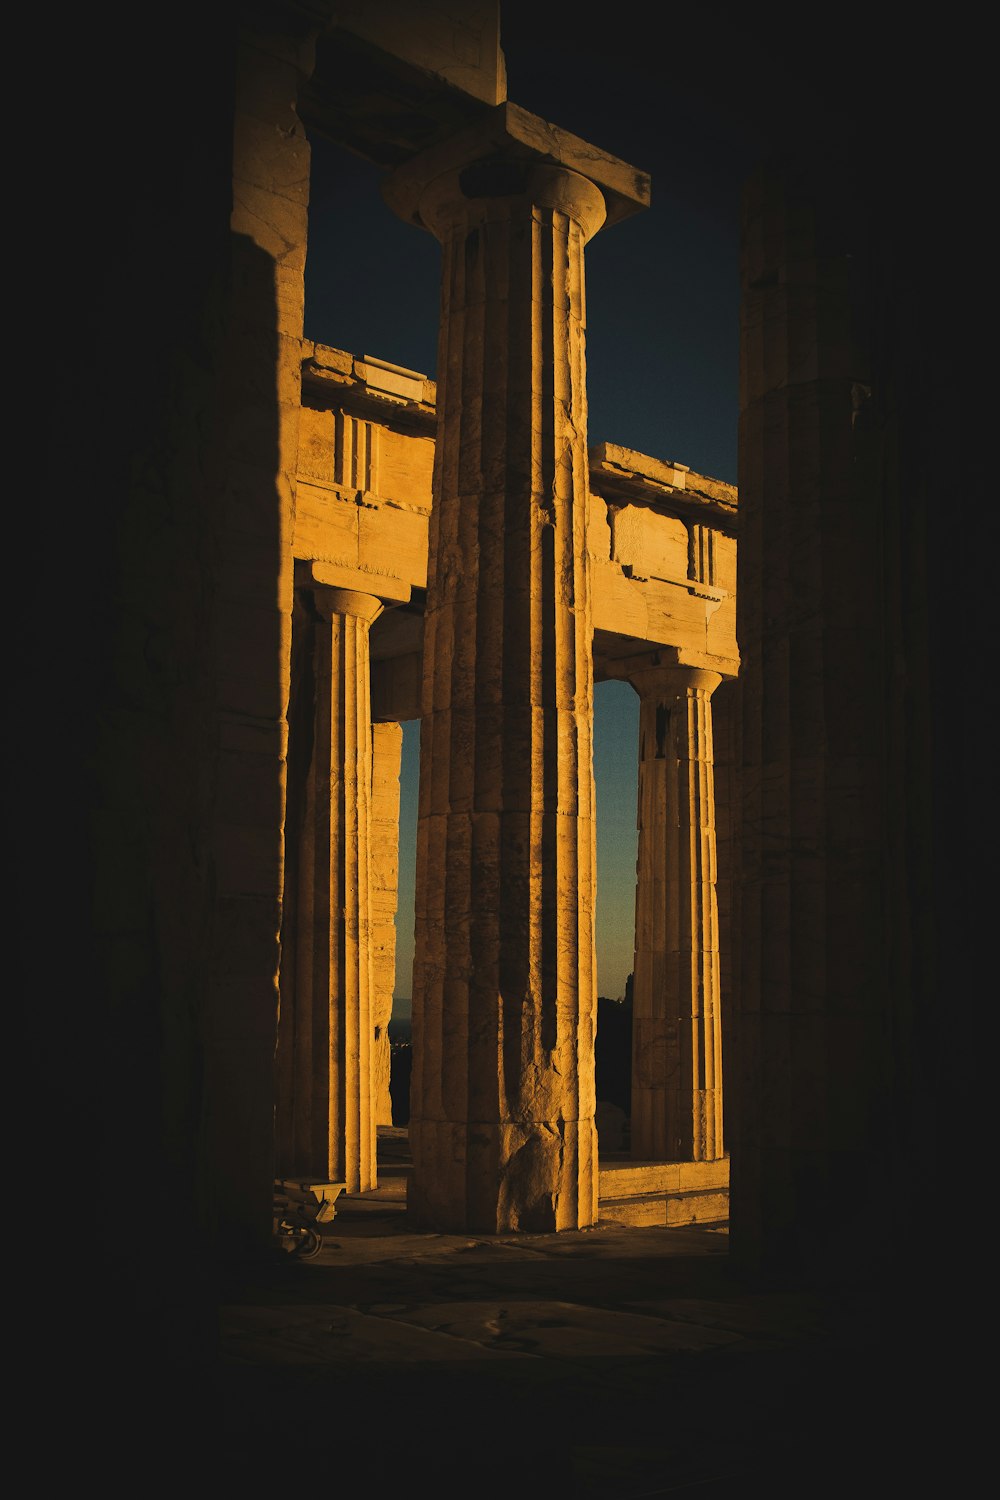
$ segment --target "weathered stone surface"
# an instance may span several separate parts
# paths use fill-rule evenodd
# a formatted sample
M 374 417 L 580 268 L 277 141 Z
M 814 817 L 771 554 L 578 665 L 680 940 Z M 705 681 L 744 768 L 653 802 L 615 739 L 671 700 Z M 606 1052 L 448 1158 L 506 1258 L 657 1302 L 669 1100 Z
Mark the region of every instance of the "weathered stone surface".
M 558 1229 L 592 1223 L 597 1209 L 593 1082 L 594 994 L 594 848 L 591 752 L 592 673 L 586 532 L 588 510 L 583 341 L 583 245 L 606 216 L 602 195 L 578 174 L 531 162 L 514 166 L 521 186 L 511 194 L 509 179 L 430 173 L 419 211 L 444 244 L 437 453 L 425 623 L 416 951 L 413 1008 L 415 1066 L 410 1129 L 414 1160 L 412 1207 L 418 1217 L 439 1227 Z
M 600 634 L 594 652 L 604 676 L 606 659 L 626 658 L 654 644 L 680 650 L 689 664 L 736 674 L 736 487 L 615 445 L 602 443 L 590 450 L 587 544 L 591 559 L 591 595 L 595 630 Z M 301 349 L 312 402 L 301 412 L 299 478 L 294 544 L 296 556 L 360 568 L 384 577 L 389 557 L 393 575 L 416 589 L 426 586 L 436 386 L 414 372 L 398 371 L 406 389 L 423 389 L 419 401 L 406 402 L 407 424 L 404 431 L 369 379 L 382 369 L 393 379 L 398 368 L 304 341 Z M 336 446 L 344 422 L 337 403 L 366 403 L 369 442 L 377 451 L 377 494 L 343 482 L 347 473 Z M 318 379 L 319 370 L 336 377 L 333 384 Z M 384 581 L 377 591 L 389 598 Z
M 675 518 L 662 516 L 648 507 L 629 505 L 611 511 L 611 557 L 613 561 L 629 569 L 629 577 L 656 578 L 668 581 L 686 581 L 688 576 L 688 532 L 683 522 Z
M 402 744 L 402 726 L 397 723 L 375 723 L 372 727 L 371 870 L 371 906 L 370 929 L 373 983 L 371 1020 L 373 1029 L 372 1108 L 375 1125 L 392 1125 L 392 1107 L 389 1090 L 390 1066 L 389 1022 L 391 1018 L 395 980 L 395 917 L 398 894 L 399 781 Z
M 277 1174 L 288 1178 L 310 1176 L 346 1182 L 349 1191 L 363 1191 L 376 1186 L 375 1120 L 372 1108 L 373 995 L 371 881 L 372 730 L 369 697 L 369 632 L 383 605 L 372 595 L 314 585 L 300 605 L 298 690 L 303 697 L 289 751 L 297 767 L 288 805 L 294 836 L 286 899 L 278 1055 Z
M 629 676 L 658 643 L 690 667 L 731 674 L 739 668 L 735 636 L 735 490 L 687 469 L 602 443 L 589 454 L 586 530 L 603 675 Z M 433 595 L 424 616 L 390 612 L 379 626 L 372 682 L 374 718 L 395 721 L 420 714 L 422 665 L 428 667 L 431 711 L 452 741 L 447 756 L 439 749 L 430 775 L 433 799 L 446 798 L 451 813 L 424 829 L 438 905 L 425 911 L 426 933 L 448 949 L 447 972 L 454 978 L 456 943 L 471 952 L 471 925 L 464 914 L 444 916 L 445 892 L 470 886 L 482 849 L 498 845 L 484 810 L 497 806 L 506 820 L 531 812 L 530 786 L 505 774 L 500 735 L 515 745 L 544 744 L 546 719 L 541 704 L 520 703 L 503 678 L 497 655 L 476 645 L 486 627 L 461 629 L 453 612 L 437 608 Z M 432 414 L 422 377 L 375 360 L 304 344 L 313 407 L 303 408 L 296 552 L 314 558 L 313 575 L 326 584 L 378 589 L 383 598 L 402 597 L 426 578 L 430 495 L 410 490 L 422 504 L 408 509 L 360 485 L 404 495 L 407 473 L 429 475 L 434 440 L 422 431 L 398 430 L 383 408 L 370 406 L 371 420 L 347 419 L 336 402 L 413 397 L 422 423 Z M 477 487 L 480 461 L 504 462 L 487 403 L 497 396 L 485 375 L 479 384 L 460 382 L 459 442 L 440 462 L 442 481 L 458 492 Z M 466 553 L 472 535 L 466 519 L 449 545 L 443 574 L 455 609 L 470 609 L 475 568 L 499 553 Z M 662 1158 L 696 1150 L 692 1139 L 666 1146 L 666 1098 L 660 1076 L 639 1103 L 649 1127 L 639 1151 Z M 579 747 L 577 708 L 565 706 L 565 688 L 556 682 L 556 746 Z M 650 870 L 640 875 L 640 906 L 647 915 L 681 890 Z M 471 300 L 475 358 L 489 356 L 501 373 L 476 291 Z M 556 1106 L 529 1082 L 536 1065 L 529 1050 L 520 1064 L 522 1090 L 539 1116 Z M 448 1054 L 462 1071 L 466 1050 L 483 1042 L 479 1031 L 456 1030 L 452 1021 Z M 487 269 L 509 295 L 512 271 L 494 243 L 501 232 L 490 219 L 492 258 Z M 483 503 L 481 535 L 505 537 L 506 521 L 486 521 L 505 489 L 498 467 L 494 496 Z M 501 1131 L 486 1154 L 496 1171 L 504 1151 L 521 1152 L 521 1141 Z M 647 1049 L 646 1062 L 680 1055 L 677 1035 Z M 486 603 L 498 619 L 501 570 L 496 571 Z M 517 846 L 529 863 L 545 846 L 536 837 Z M 547 1196 L 542 1152 L 534 1160 L 540 1202 Z M 475 679 L 475 692 L 460 698 L 455 673 Z M 383 1083 L 375 1082 L 376 1116 L 387 1119 Z M 537 485 L 541 447 L 523 471 Z M 320 368 L 337 376 L 340 386 L 317 385 Z M 516 1184 L 533 1157 L 520 1153 Z M 650 796 L 667 795 L 650 772 Z M 660 960 L 648 983 L 665 984 Z M 560 812 L 578 806 L 563 791 Z M 446 1051 L 441 1041 L 431 1043 L 430 1059 Z M 495 630 L 497 641 L 514 629 L 506 623 Z M 510 835 L 498 859 L 516 849 Z M 534 1222 L 540 1211 L 536 1205 L 523 1211 Z M 703 1122 L 698 1139 L 715 1131 Z M 646 919 L 639 940 L 649 945 Z M 648 1016 L 639 1028 L 648 1043 Z M 426 1213 L 438 1213 L 438 1196 Z

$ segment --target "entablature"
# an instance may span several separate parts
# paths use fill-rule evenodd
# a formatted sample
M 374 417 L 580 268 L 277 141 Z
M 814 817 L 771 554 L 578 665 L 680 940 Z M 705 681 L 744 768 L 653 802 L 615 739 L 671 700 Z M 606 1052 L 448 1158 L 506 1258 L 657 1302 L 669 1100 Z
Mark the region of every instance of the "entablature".
M 433 478 L 436 384 L 425 375 L 368 355 L 361 357 L 306 340 L 302 347 L 302 398 L 293 549 L 295 558 L 332 569 L 341 585 L 372 592 L 390 603 L 410 599 L 403 618 L 379 620 L 372 637 L 372 662 L 384 664 L 398 655 L 419 661 Z M 589 450 L 588 548 L 591 556 L 595 673 L 598 679 L 627 675 L 626 664 L 656 651 L 679 652 L 681 663 L 736 676 L 739 660 L 736 639 L 736 573 L 737 487 L 618 445 L 602 442 Z

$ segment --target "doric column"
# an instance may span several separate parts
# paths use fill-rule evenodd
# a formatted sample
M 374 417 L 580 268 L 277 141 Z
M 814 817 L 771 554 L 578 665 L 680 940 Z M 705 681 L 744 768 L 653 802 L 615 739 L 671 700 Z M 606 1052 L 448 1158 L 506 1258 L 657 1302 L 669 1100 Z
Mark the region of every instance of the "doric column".
M 372 768 L 369 631 L 384 605 L 371 595 L 345 589 L 317 587 L 310 592 L 313 607 L 310 685 L 314 703 L 312 746 L 303 781 L 293 919 L 284 942 L 293 945 L 283 976 L 279 1056 L 278 1170 L 280 1175 L 346 1181 L 348 1191 L 365 1191 L 376 1186 L 375 1120 L 372 1108 L 372 1006 L 370 832 Z
M 591 1224 L 598 1210 L 593 1056 L 596 1005 L 593 919 L 595 882 L 592 756 L 592 633 L 586 541 L 587 479 L 583 249 L 607 216 L 604 194 L 586 177 L 503 133 L 515 129 L 526 137 L 543 124 L 505 105 L 495 118 L 499 134 L 404 171 L 403 188 L 419 188 L 407 205 L 397 183 L 386 196 L 433 231 L 444 247 L 438 372 L 438 425 L 425 630 L 413 1013 L 414 1070 L 410 1130 L 414 1167 L 411 1207 L 424 1224 L 481 1231 L 554 1230 Z
M 639 837 L 633 1013 L 632 1153 L 639 1159 L 667 1161 L 713 1160 L 723 1155 L 720 999 L 711 695 L 722 679 L 717 673 L 684 667 L 651 667 L 630 677 L 640 697 Z
M 388 1029 L 392 1014 L 396 959 L 396 934 L 395 919 L 398 901 L 400 777 L 403 731 L 399 722 L 372 723 L 373 758 L 370 855 L 371 885 L 372 1027 L 373 1031 L 372 1106 L 376 1125 L 392 1125 L 390 1085 L 390 1045 Z

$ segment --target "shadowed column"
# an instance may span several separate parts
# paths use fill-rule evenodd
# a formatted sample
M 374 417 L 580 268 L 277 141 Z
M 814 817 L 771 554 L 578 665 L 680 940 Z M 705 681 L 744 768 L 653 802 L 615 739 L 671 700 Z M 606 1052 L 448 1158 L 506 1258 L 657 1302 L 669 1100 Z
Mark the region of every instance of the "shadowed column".
M 604 195 L 586 176 L 498 136 L 486 153 L 478 140 L 443 169 L 401 174 L 420 214 L 401 206 L 398 183 L 386 193 L 396 207 L 435 232 L 444 248 L 438 375 L 438 425 L 425 632 L 413 1013 L 414 1073 L 410 1133 L 415 1168 L 410 1205 L 421 1222 L 443 1228 L 547 1231 L 591 1224 L 598 1214 L 593 1054 L 595 1026 L 592 638 L 586 541 L 587 481 L 583 248 L 607 215 Z M 532 132 L 554 129 L 506 105 L 488 126 Z
M 278 1063 L 278 1174 L 345 1181 L 348 1191 L 367 1191 L 376 1185 L 375 1121 L 372 1106 L 372 1013 L 370 815 L 372 772 L 369 631 L 384 606 L 376 597 L 346 589 L 313 588 L 314 738 L 303 790 L 295 904 L 294 935 L 282 994 L 291 998 L 280 1019 Z
M 633 1156 L 643 1160 L 706 1161 L 723 1156 L 720 998 L 711 694 L 722 679 L 717 673 L 681 667 L 653 667 L 630 677 L 640 697 L 639 837 L 636 929 L 631 1136 Z
M 908 962 L 912 915 L 891 906 L 911 873 L 904 831 L 920 796 L 885 758 L 887 744 L 905 745 L 905 695 L 921 702 L 920 656 L 911 681 L 903 643 L 894 641 L 899 535 L 910 499 L 892 471 L 891 429 L 882 430 L 887 387 L 874 385 L 885 331 L 873 267 L 872 201 L 865 200 L 853 160 L 837 156 L 760 171 L 744 195 L 738 630 L 742 656 L 742 866 L 741 967 L 731 1052 L 738 1079 L 739 1128 L 733 1144 L 732 1248 L 745 1266 L 838 1276 L 860 1253 L 871 1258 L 891 1216 L 890 1193 L 900 1177 L 892 1146 L 910 1061 L 900 1051 L 886 1055 L 907 1033 L 892 1004 L 910 1005 L 910 977 L 893 993 L 894 965 Z

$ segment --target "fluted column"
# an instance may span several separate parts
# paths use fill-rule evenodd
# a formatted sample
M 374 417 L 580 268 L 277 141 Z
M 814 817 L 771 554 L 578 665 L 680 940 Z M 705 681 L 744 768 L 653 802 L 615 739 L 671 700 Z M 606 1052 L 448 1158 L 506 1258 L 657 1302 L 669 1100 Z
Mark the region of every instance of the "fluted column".
M 403 731 L 399 722 L 379 722 L 372 725 L 373 770 L 372 781 L 370 862 L 371 876 L 370 946 L 372 966 L 372 1105 L 376 1126 L 393 1124 L 390 1088 L 391 1056 L 389 1033 L 395 983 L 396 947 L 395 920 L 398 902 L 400 773 Z
M 444 1228 L 554 1230 L 591 1224 L 598 1213 L 593 1055 L 595 1024 L 592 636 L 586 539 L 587 482 L 583 248 L 605 218 L 604 196 L 587 178 L 555 165 L 485 162 L 438 177 L 422 196 L 420 214 L 444 245 L 438 375 L 438 428 L 425 632 L 413 1023 L 415 1064 L 410 1130 L 414 1167 L 411 1206 L 421 1221 Z
M 632 1153 L 641 1160 L 711 1161 L 723 1155 L 721 1033 L 711 695 L 722 679 L 718 673 L 674 666 L 648 668 L 630 678 L 640 697 L 639 833 L 633 1013 Z
M 311 753 L 304 779 L 297 860 L 294 923 L 284 942 L 293 944 L 283 981 L 279 1045 L 278 1172 L 285 1177 L 304 1176 L 346 1181 L 348 1191 L 365 1191 L 376 1186 L 375 1120 L 372 1105 L 372 1004 L 370 834 L 372 763 L 369 633 L 383 606 L 374 596 L 349 590 L 318 587 L 312 591 L 312 680 L 314 711 Z

